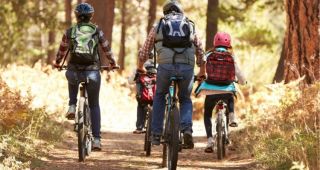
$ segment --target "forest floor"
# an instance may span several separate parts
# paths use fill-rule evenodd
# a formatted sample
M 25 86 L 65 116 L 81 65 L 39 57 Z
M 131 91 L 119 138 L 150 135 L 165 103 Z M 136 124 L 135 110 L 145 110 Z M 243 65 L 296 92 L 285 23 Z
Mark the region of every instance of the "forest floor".
M 94 170 L 103 169 L 153 169 L 167 169 L 161 167 L 162 157 L 162 145 L 158 146 L 152 147 L 152 152 L 150 157 L 146 157 L 143 150 L 144 134 L 132 134 L 132 131 L 122 131 L 117 132 L 109 131 L 102 131 L 102 151 L 91 153 L 84 163 L 78 163 L 77 141 L 76 134 L 71 131 L 65 131 L 64 140 L 59 143 L 50 151 L 49 155 L 41 159 L 41 162 L 36 169 L 47 169 L 45 170 L 65 169 L 69 170 L 74 169 L 90 169 Z M 199 169 L 221 169 L 225 170 L 234 169 L 254 169 L 254 160 L 248 156 L 244 156 L 236 151 L 234 146 L 228 147 L 227 156 L 223 161 L 218 161 L 217 158 L 216 153 L 212 154 L 205 153 L 204 149 L 206 145 L 206 140 L 204 127 L 202 121 L 196 121 L 194 124 L 194 136 L 195 148 L 191 150 L 183 150 L 179 154 L 178 169 L 184 169 L 188 170 Z M 66 124 L 67 129 L 72 129 L 72 124 Z

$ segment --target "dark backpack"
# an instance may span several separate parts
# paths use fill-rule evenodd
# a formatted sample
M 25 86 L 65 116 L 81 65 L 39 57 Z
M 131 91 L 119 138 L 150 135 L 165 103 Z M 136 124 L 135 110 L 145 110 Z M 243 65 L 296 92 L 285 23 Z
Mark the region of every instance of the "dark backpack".
M 187 48 L 192 46 L 192 43 L 190 38 L 191 32 L 191 27 L 190 20 L 182 14 L 178 13 L 170 13 L 161 19 L 160 22 L 157 33 L 159 30 L 161 25 L 163 37 L 163 46 L 169 48 Z
M 222 85 L 226 85 L 230 84 L 235 81 L 235 65 L 234 60 L 230 52 L 219 52 L 213 51 L 215 52 L 211 52 L 207 58 L 206 69 L 207 74 L 207 78 L 206 82 L 211 84 Z
M 87 65 L 91 65 L 98 61 L 98 36 L 97 27 L 92 24 L 86 23 L 84 24 L 78 24 L 74 26 L 71 28 L 70 43 L 70 49 L 71 57 L 69 62 L 74 64 Z
M 152 75 L 140 75 L 137 81 L 137 84 L 138 82 L 140 86 L 138 90 L 137 98 L 139 102 L 146 103 L 150 103 L 150 105 L 153 101 L 153 98 L 155 94 L 156 86 L 156 75 L 154 74 Z

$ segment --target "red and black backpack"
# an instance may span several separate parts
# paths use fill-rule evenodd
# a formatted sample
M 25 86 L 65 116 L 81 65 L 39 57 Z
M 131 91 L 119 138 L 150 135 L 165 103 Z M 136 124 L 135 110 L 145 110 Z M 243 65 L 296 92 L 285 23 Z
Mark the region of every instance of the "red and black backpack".
M 156 75 L 154 74 L 148 74 L 146 75 L 140 75 L 138 80 L 137 83 L 139 83 L 141 86 L 139 91 L 138 92 L 138 101 L 144 103 L 152 104 L 153 100 L 154 95 L 155 97 L 156 83 Z
M 208 57 L 207 56 L 206 70 L 207 74 L 207 78 L 206 82 L 210 84 L 221 85 L 226 85 L 230 84 L 235 81 L 235 64 L 234 59 L 231 53 L 227 52 L 223 52 L 212 51 L 208 52 L 210 53 Z

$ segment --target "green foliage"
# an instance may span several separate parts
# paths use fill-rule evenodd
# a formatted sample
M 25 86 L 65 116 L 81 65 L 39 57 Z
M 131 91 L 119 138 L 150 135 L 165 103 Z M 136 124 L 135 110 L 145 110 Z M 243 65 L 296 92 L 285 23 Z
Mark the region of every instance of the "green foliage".
M 22 62 L 33 63 L 34 61 L 33 57 L 37 59 L 39 56 L 43 56 L 46 51 L 43 48 L 45 43 L 42 37 L 45 34 L 50 30 L 56 30 L 58 25 L 57 13 L 58 11 L 58 4 L 56 1 L 48 0 L 35 0 L 31 1 L 25 0 L 2 0 L 0 8 L 0 30 L 1 34 L 0 41 L 0 51 L 1 57 L 0 64 L 3 64 L 15 62 Z

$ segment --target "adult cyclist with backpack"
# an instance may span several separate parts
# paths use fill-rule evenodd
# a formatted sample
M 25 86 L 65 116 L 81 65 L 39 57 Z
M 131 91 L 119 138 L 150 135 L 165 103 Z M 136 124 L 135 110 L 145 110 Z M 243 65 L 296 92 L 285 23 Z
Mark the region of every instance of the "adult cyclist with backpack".
M 234 87 L 233 83 L 237 79 L 239 84 L 245 84 L 246 82 L 245 78 L 238 65 L 234 54 L 232 49 L 231 42 L 231 37 L 228 33 L 222 32 L 218 32 L 214 37 L 213 45 L 213 49 L 209 50 L 206 54 L 206 74 L 207 72 L 206 84 L 213 85 L 211 90 L 216 90 L 218 91 L 228 89 L 235 89 L 229 87 Z M 224 100 L 228 104 L 229 118 L 229 127 L 237 127 L 237 121 L 234 110 L 234 94 L 230 93 L 215 94 L 215 91 L 214 94 L 206 95 L 204 107 L 204 121 L 208 142 L 204 152 L 209 153 L 213 152 L 213 147 L 215 134 L 212 134 L 212 121 L 211 123 L 212 113 L 213 109 L 219 100 Z
M 184 78 L 178 81 L 178 95 L 180 106 L 180 129 L 184 137 L 184 149 L 192 149 L 194 146 L 192 135 L 192 111 L 193 111 L 191 98 L 190 98 L 193 86 L 194 68 L 195 63 L 204 68 L 203 50 L 202 45 L 196 33 L 194 23 L 186 17 L 180 4 L 176 1 L 169 1 L 164 4 L 163 11 L 164 17 L 160 19 L 160 20 L 155 27 L 151 29 L 145 42 L 139 53 L 139 62 L 137 71 L 144 72 L 143 63 L 148 59 L 148 55 L 155 46 L 158 55 L 157 60 L 158 65 L 157 72 L 156 92 L 153 103 L 152 130 L 152 145 L 160 145 L 160 140 L 163 128 L 163 122 L 166 102 L 165 96 L 168 92 L 170 84 L 170 76 L 181 76 Z M 195 53 L 197 57 L 197 61 L 195 62 Z
M 66 77 L 68 81 L 69 99 L 69 108 L 65 118 L 72 120 L 75 118 L 76 107 L 79 84 L 81 79 L 89 79 L 89 82 L 87 86 L 88 100 L 91 113 L 92 131 L 94 139 L 93 142 L 93 150 L 101 150 L 100 133 L 101 123 L 101 119 L 99 101 L 99 94 L 101 81 L 100 70 L 100 58 L 98 50 L 98 47 L 101 46 L 102 50 L 109 61 L 111 67 L 116 66 L 116 63 L 108 41 L 105 39 L 104 34 L 100 28 L 90 22 L 94 13 L 94 9 L 89 3 L 81 3 L 76 6 L 74 12 L 78 23 L 66 30 L 64 34 L 54 63 L 55 67 L 61 67 L 61 63 L 65 58 L 68 52 L 70 52 L 70 58 L 67 66 Z

